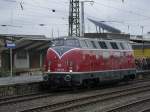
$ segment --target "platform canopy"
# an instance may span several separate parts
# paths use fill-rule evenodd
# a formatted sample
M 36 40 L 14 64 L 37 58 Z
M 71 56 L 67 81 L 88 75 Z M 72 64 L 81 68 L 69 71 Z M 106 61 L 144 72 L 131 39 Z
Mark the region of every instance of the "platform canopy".
M 5 34 L 0 34 L 0 52 L 1 52 L 5 50 L 9 50 L 9 47 L 8 49 L 7 44 L 9 44 L 10 43 L 15 45 L 15 48 L 14 46 L 13 51 L 24 50 L 29 50 L 27 51 L 32 50 L 39 51 L 45 49 L 46 49 L 50 46 L 51 42 L 51 39 L 46 37 L 43 35 L 21 35 Z
M 101 28 L 109 32 L 116 33 L 121 33 L 121 31 L 120 30 L 113 27 L 109 25 L 105 24 L 100 21 L 98 21 L 88 18 L 89 22 L 90 21 L 100 28 Z

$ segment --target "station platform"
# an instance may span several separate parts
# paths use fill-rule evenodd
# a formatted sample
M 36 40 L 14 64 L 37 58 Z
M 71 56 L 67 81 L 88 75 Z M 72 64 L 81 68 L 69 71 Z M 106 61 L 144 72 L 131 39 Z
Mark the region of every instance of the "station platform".
M 43 80 L 42 75 L 30 75 L 32 76 L 28 75 L 26 76 L 20 76 L 10 77 L 0 78 L 0 86 L 9 85 L 17 84 L 26 83 L 42 82 Z
M 136 73 L 137 75 L 141 75 L 141 74 L 145 75 L 150 74 L 150 70 L 137 70 Z
M 22 84 L 20 83 L 24 84 L 22 83 L 27 83 L 42 82 L 43 80 L 42 75 L 24 75 L 22 76 L 8 77 L 0 78 L 0 86 L 7 85 Z M 150 70 L 137 70 L 136 73 L 138 75 L 142 75 L 140 74 L 145 75 L 149 75 L 150 74 Z

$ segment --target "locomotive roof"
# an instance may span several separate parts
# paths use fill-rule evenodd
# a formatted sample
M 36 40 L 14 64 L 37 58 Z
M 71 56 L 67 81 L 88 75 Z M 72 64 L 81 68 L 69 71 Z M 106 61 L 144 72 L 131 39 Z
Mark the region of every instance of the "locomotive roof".
M 125 40 L 127 41 L 123 40 L 125 41 L 121 40 L 111 40 L 101 39 L 93 38 L 95 39 L 90 38 L 76 37 L 60 37 L 62 38 L 57 38 L 53 39 L 54 43 L 52 41 L 53 45 L 52 44 L 53 48 L 56 44 L 56 46 L 61 46 L 65 45 L 66 46 L 79 47 L 83 48 L 98 49 L 108 49 L 123 50 L 121 49 L 125 50 L 128 50 L 133 49 L 128 45 L 129 43 L 129 41 Z M 78 40 L 80 41 L 75 41 Z M 73 38 L 73 42 L 72 40 Z
M 69 36 L 71 37 L 61 37 L 53 39 L 51 40 L 60 40 L 65 39 L 63 40 L 71 39 L 84 40 L 93 40 L 97 41 L 95 40 L 100 41 L 105 41 L 118 42 L 128 42 L 130 40 L 120 40 L 116 39 L 116 40 L 109 39 L 105 39 L 93 38 L 79 37 L 73 37 Z

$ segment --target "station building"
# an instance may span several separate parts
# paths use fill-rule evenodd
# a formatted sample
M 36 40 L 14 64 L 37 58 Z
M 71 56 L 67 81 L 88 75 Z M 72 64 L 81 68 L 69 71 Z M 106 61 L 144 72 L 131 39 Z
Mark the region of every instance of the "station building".
M 1 34 L 0 37 L 0 76 L 6 76 L 10 74 L 11 59 L 10 54 L 10 48 L 7 47 L 7 43 L 14 43 L 16 47 L 12 48 L 12 61 L 13 75 L 20 75 L 27 74 L 29 75 L 40 74 L 42 70 L 42 67 L 44 63 L 44 59 L 47 49 L 50 44 L 50 38 L 47 38 L 43 35 L 13 35 Z

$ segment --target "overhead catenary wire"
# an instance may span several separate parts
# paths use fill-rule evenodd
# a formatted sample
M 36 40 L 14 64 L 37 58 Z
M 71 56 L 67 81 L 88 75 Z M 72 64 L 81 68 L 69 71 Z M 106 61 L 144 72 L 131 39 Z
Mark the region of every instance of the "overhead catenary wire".
M 109 5 L 104 4 L 97 1 L 94 5 L 98 5 L 109 8 L 114 9 L 118 11 L 124 12 L 130 14 L 139 16 L 150 19 L 150 16 L 138 13 L 139 12 L 135 12 L 131 10 L 128 10 L 119 8 Z
M 111 4 L 111 3 L 114 3 L 119 5 L 124 6 L 128 5 L 129 7 L 136 7 L 136 8 L 134 8 L 134 10 L 138 10 L 138 11 L 146 12 L 147 10 L 144 9 L 144 8 L 139 7 L 136 5 L 135 4 L 129 4 L 127 2 L 125 2 L 126 0 L 124 0 L 124 3 L 123 4 L 121 3 L 121 0 L 100 0 L 101 1 L 101 4 L 103 1 L 108 1 Z M 134 1 L 133 1 L 134 2 Z M 136 2 L 135 3 L 136 3 Z M 121 4 L 122 4 L 122 5 Z
M 110 25 L 110 23 L 113 24 L 122 24 L 123 27 L 123 25 L 127 26 L 136 27 L 141 27 L 139 26 L 144 25 L 143 22 L 143 21 L 148 22 L 149 22 L 150 18 L 150 16 L 148 15 L 146 15 L 142 13 L 143 14 L 133 11 L 120 8 L 117 8 L 113 6 L 110 7 L 110 5 L 106 5 L 107 4 L 100 3 L 96 4 L 97 3 L 96 1 L 95 4 L 92 6 L 94 7 L 90 7 L 90 9 L 95 10 L 94 13 L 92 10 L 92 13 L 90 13 L 87 11 L 86 15 L 89 17 L 95 18 L 96 20 L 103 20 L 107 22 L 108 21 L 120 21 L 118 22 L 109 22 Z M 101 19 L 101 18 L 97 16 L 95 17 L 94 14 L 97 15 L 99 14 L 96 12 L 100 12 L 102 10 L 99 8 L 94 6 L 94 5 L 97 4 L 95 5 L 101 6 L 101 4 L 103 4 L 105 8 L 106 7 L 112 9 L 112 8 L 118 11 L 123 12 L 124 12 L 133 16 L 135 16 L 135 15 L 139 17 L 142 17 L 140 18 L 129 18 L 131 19 L 127 18 L 126 21 L 123 17 L 123 19 L 118 18 L 114 18 L 114 16 L 109 16 L 109 20 L 108 17 L 106 18 L 105 16 L 108 16 L 106 15 L 104 16 L 105 18 Z M 87 14 L 88 12 L 88 16 Z
M 20 25 L 29 24 L 33 25 L 35 20 L 36 21 L 40 24 L 49 24 L 45 22 L 48 21 L 46 20 L 52 21 L 56 19 L 58 21 L 67 22 L 68 20 L 68 0 L 61 0 L 57 1 L 55 0 L 51 0 L 49 3 L 49 0 L 44 0 L 49 4 L 39 4 L 41 3 L 37 0 L 33 0 L 29 1 L 23 0 L 22 7 L 23 5 L 23 10 L 22 10 L 20 5 L 19 4 L 21 0 L 3 0 L 1 1 L 12 3 L 16 3 L 17 11 L 13 13 L 13 24 L 17 23 L 16 19 L 14 18 L 18 18 Z M 95 3 L 92 8 L 91 8 L 87 11 L 89 15 L 85 14 L 86 18 L 87 16 L 95 18 L 100 19 L 101 15 L 101 13 L 98 17 L 98 14 L 95 12 L 99 12 L 101 10 L 100 7 L 106 7 L 110 9 L 113 9 L 119 12 L 124 12 L 124 14 L 128 14 L 132 16 L 136 16 L 140 18 L 117 18 L 114 16 L 109 16 L 106 12 L 105 16 L 103 13 L 103 20 L 101 17 L 101 20 L 114 21 L 122 21 L 122 23 L 115 22 L 112 24 L 119 24 L 126 25 L 126 26 L 130 24 L 131 27 L 138 27 L 141 25 L 145 25 L 148 27 L 150 26 L 141 21 L 146 21 L 144 22 L 149 23 L 150 16 L 148 14 L 142 13 L 142 11 L 144 12 L 144 9 L 139 7 L 135 9 L 124 9 L 123 5 L 127 5 L 125 4 L 126 3 L 122 4 L 122 7 L 118 7 L 114 6 L 111 4 L 106 4 L 98 0 L 95 0 Z M 93 10 L 94 14 L 91 14 L 89 13 L 91 9 Z M 118 1 L 112 0 L 110 1 L 113 2 L 117 2 L 122 0 L 116 0 Z M 21 19 L 24 19 L 25 21 L 21 23 Z M 50 5 L 51 5 L 51 7 L 47 6 Z M 54 10 L 55 10 L 55 12 L 51 11 Z M 135 23 L 138 22 L 139 20 L 139 23 Z M 54 6 L 52 5 L 53 3 L 54 5 Z M 139 11 L 139 12 L 137 11 L 138 9 Z M 95 13 L 96 17 L 94 15 Z M 41 22 L 38 21 L 42 20 L 41 21 Z M 28 21 L 30 20 L 31 22 Z M 62 23 L 57 23 L 60 24 Z M 106 0 L 108 1 L 110 0 Z
M 17 19 L 14 19 L 15 18 L 16 18 L 20 17 L 18 18 L 21 19 L 16 21 L 18 22 L 19 20 L 21 22 L 22 17 L 23 18 L 26 20 L 28 20 L 29 19 L 31 24 L 33 24 L 34 20 L 33 22 L 31 21 L 36 19 L 36 21 L 40 20 L 41 17 L 43 19 L 41 20 L 48 19 L 46 20 L 50 19 L 54 19 L 54 20 L 58 19 L 64 21 L 65 21 L 69 18 L 65 18 L 65 16 L 57 16 L 61 14 L 62 15 L 66 14 L 65 13 L 65 10 L 63 13 L 63 10 L 61 10 L 55 9 L 58 11 L 54 13 L 60 13 L 54 16 L 51 16 L 50 12 L 52 9 L 48 7 L 41 7 L 41 6 L 39 7 L 44 9 L 47 10 L 47 14 L 41 14 L 43 13 L 39 14 L 38 15 L 39 11 L 38 10 L 36 15 L 36 13 L 32 13 L 33 12 L 31 11 L 25 11 L 25 13 L 20 13 L 13 15 L 15 17 L 13 17 L 13 22 L 15 23 L 17 22 L 15 22 L 16 20 Z M 27 22 L 28 26 L 29 24 L 29 22 L 28 21 L 23 21 L 22 23 L 18 24 L 20 25 L 20 24 L 25 25 L 26 22 Z M 20 4 L 22 5 L 22 11 L 24 7 L 26 8 L 26 4 L 24 3 Z M 17 1 L 7 1 L 10 2 L 15 2 L 20 3 Z M 31 5 L 27 5 L 29 7 L 30 6 L 34 6 L 30 4 Z M 44 23 L 46 27 L 47 24 L 48 23 Z M 32 14 L 30 14 L 26 12 L 30 12 Z M 36 7 L 36 8 L 40 8 L 38 7 L 40 6 Z M 27 9 L 32 9 L 30 8 L 29 8 Z M 35 10 L 34 10 L 35 12 L 37 11 Z M 59 25 L 59 24 L 60 23 L 56 24 Z M 60 25 L 62 25 L 61 22 Z M 41 23 L 40 21 L 39 24 Z M 18 8 L 17 10 L 19 10 Z
M 141 21 L 145 21 L 150 22 L 149 19 L 150 18 L 146 18 L 138 19 L 140 18 L 136 19 L 138 18 L 130 19 L 128 18 L 124 20 L 122 20 L 118 18 L 113 17 L 109 17 L 108 19 L 108 16 L 106 20 L 106 18 L 101 18 L 97 16 L 94 16 L 93 17 L 93 13 L 94 13 L 96 15 L 98 14 L 96 13 L 100 11 L 97 10 L 100 10 L 96 8 L 92 8 L 92 9 L 94 12 L 92 12 L 92 14 L 88 12 L 85 12 L 85 14 L 87 17 L 91 17 L 97 20 L 101 20 L 114 21 L 118 21 L 118 23 L 124 23 L 131 22 L 132 23 Z
M 100 2 L 96 1 L 94 5 L 98 4 L 105 7 L 111 8 L 119 11 L 122 11 L 130 14 L 134 14 L 134 15 L 142 16 L 142 17 L 146 17 L 147 18 L 150 19 L 150 16 L 144 15 L 130 10 L 121 9 L 113 6 L 115 6 L 107 5 Z M 51 8 L 45 6 L 40 6 L 40 5 L 33 5 L 33 4 L 29 4 L 29 3 L 23 3 L 28 5 L 30 5 L 34 7 L 37 7 L 37 8 L 48 9 L 48 10 L 51 10 Z M 7 2 L 18 2 L 18 1 L 15 1 L 15 0 L 6 0 Z M 64 2 L 62 2 L 60 3 L 60 2 L 57 2 L 58 4 L 60 4 L 61 6 L 64 6 L 62 5 Z M 2 1 L 5 1 L 5 0 Z M 19 3 L 21 3 L 19 2 Z M 54 2 L 54 1 L 53 2 Z M 56 1 L 55 1 L 56 2 Z M 118 10 L 119 9 L 119 10 Z M 140 9 L 139 10 L 140 10 Z

